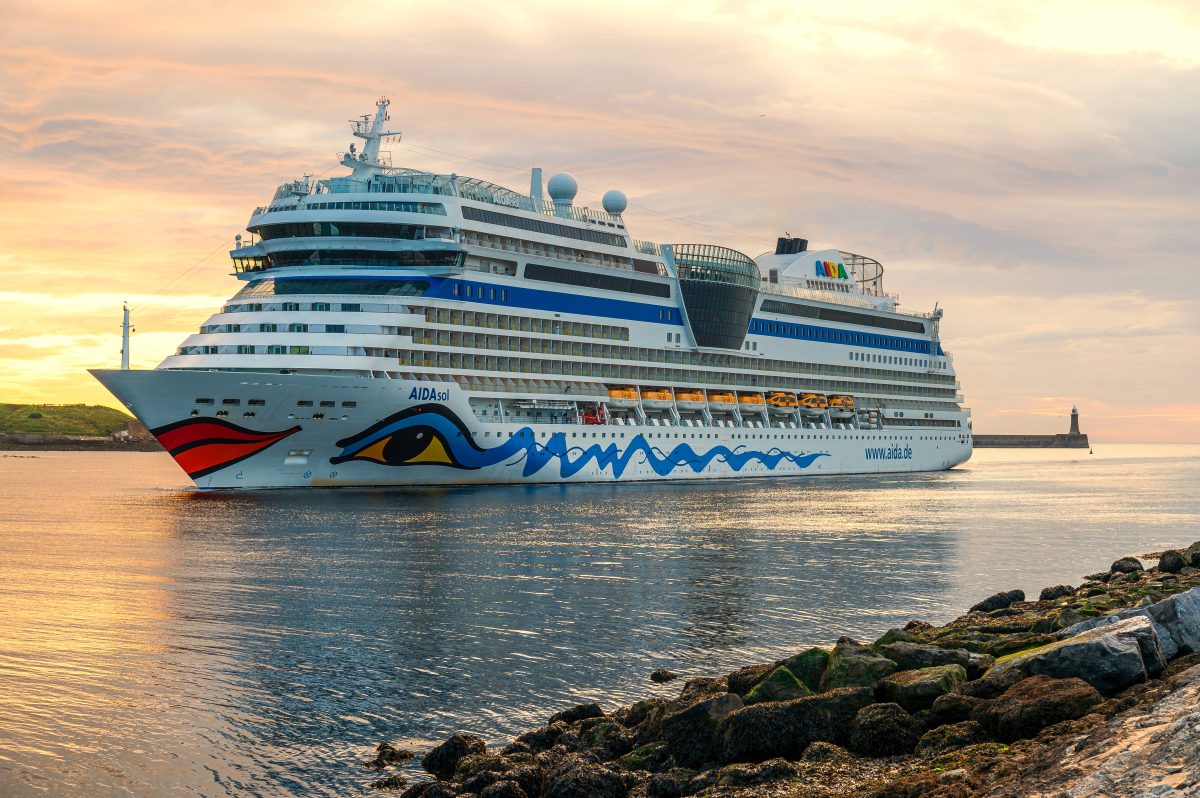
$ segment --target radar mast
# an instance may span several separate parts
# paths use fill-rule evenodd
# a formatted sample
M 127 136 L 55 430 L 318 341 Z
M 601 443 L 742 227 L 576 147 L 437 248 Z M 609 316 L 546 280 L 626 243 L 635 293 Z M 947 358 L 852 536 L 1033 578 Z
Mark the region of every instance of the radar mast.
M 350 120 L 353 135 L 365 141 L 361 154 L 356 152 L 356 146 L 352 143 L 348 151 L 342 155 L 341 163 L 352 170 L 352 177 L 366 179 L 390 166 L 390 157 L 387 164 L 380 159 L 380 144 L 383 138 L 393 136 L 401 136 L 400 131 L 384 131 L 384 124 L 391 119 L 387 111 L 390 101 L 386 98 L 381 98 L 376 102 L 377 110 L 373 118 L 369 115 L 365 115 L 358 119 Z

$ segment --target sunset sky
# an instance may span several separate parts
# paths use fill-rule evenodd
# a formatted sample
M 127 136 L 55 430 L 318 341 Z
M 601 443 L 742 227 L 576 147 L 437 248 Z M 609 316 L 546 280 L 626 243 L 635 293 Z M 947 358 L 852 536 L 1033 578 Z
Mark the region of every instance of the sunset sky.
M 1200 441 L 1200 3 L 1078 0 L 1031 2 L 702 2 L 328 3 L 17 3 L 0 1 L 0 300 L 0 401 L 117 403 L 84 369 L 118 364 L 121 300 L 135 307 L 134 367 L 152 368 L 237 289 L 225 254 L 255 208 L 285 179 L 343 173 L 334 159 L 351 141 L 346 120 L 372 111 L 377 96 L 388 95 L 403 141 L 391 149 L 396 165 L 478 176 L 527 192 L 529 166 L 571 171 L 580 183 L 579 203 L 596 207 L 607 188 L 626 191 L 630 233 L 653 241 L 718 243 L 758 256 L 785 232 L 877 258 L 887 267 L 885 286 L 913 310 L 946 309 L 942 329 L 979 432 L 1064 432 L 1070 405 L 1079 403 L 1086 431 L 1099 441 Z

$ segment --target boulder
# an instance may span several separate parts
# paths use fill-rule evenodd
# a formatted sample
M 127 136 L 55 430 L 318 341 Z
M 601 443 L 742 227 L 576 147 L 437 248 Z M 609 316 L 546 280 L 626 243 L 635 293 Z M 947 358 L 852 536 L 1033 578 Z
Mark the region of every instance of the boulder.
M 682 711 L 665 717 L 662 724 L 664 738 L 676 762 L 683 767 L 697 768 L 720 759 L 722 745 L 718 732 L 719 724 L 729 715 L 745 705 L 735 693 L 724 693 L 719 696 L 699 702 Z
M 847 750 L 833 743 L 822 741 L 813 741 L 803 752 L 801 759 L 806 762 L 825 762 L 848 759 L 851 755 Z
M 569 724 L 575 723 L 580 720 L 603 717 L 604 713 L 600 706 L 595 703 L 589 703 L 585 704 L 581 704 L 559 712 L 551 716 L 548 723 L 552 725 L 558 722 Z
M 602 720 L 580 736 L 580 747 L 586 750 L 601 761 L 608 761 L 624 755 L 633 750 L 634 746 L 634 734 L 619 724 L 610 720 Z
M 666 769 L 671 761 L 671 753 L 669 747 L 664 742 L 653 742 L 638 747 L 620 759 L 620 765 L 628 770 L 640 770 L 656 772 Z
M 1159 572 L 1168 573 L 1179 573 L 1182 569 L 1190 564 L 1189 558 L 1185 556 L 1183 552 L 1176 550 L 1169 550 L 1162 553 L 1159 558 L 1158 565 Z
M 821 740 L 845 746 L 849 743 L 849 731 L 853 720 L 859 709 L 873 702 L 872 690 L 865 688 L 845 688 L 784 702 L 764 702 L 730 713 L 719 723 L 718 734 L 721 740 L 723 761 L 730 763 L 763 761 L 777 757 L 795 758 L 813 741 Z
M 370 789 L 380 791 L 391 791 L 403 788 L 407 783 L 407 779 L 399 775 L 393 775 L 372 781 L 369 785 Z
M 675 768 L 663 773 L 657 773 L 653 775 L 647 785 L 645 795 L 649 798 L 685 798 L 694 794 L 702 788 L 694 771 L 682 768 Z
M 972 720 L 965 720 L 932 729 L 924 734 L 919 740 L 916 746 L 916 753 L 921 756 L 932 757 L 970 745 L 988 742 L 987 734 L 980 724 Z
M 1074 588 L 1068 585 L 1057 585 L 1055 586 L 1047 587 L 1042 590 L 1039 596 L 1039 601 L 1050 601 L 1074 595 Z
M 1006 608 L 1017 602 L 1021 602 L 1025 600 L 1025 595 L 1022 590 L 1003 591 L 995 594 L 978 603 L 970 608 L 970 612 L 989 612 Z
M 665 669 L 657 669 L 648 676 L 650 680 L 656 683 L 666 683 L 674 680 L 678 678 L 678 674 Z
M 757 764 L 732 764 L 721 768 L 716 775 L 716 786 L 730 788 L 745 788 L 794 778 L 797 774 L 797 767 L 781 757 Z
M 785 666 L 781 666 L 772 671 L 768 677 L 761 681 L 748 693 L 744 697 L 745 704 L 749 705 L 765 701 L 782 701 L 812 695 L 813 691 L 803 684 Z
M 362 763 L 365 768 L 376 770 L 381 770 L 389 766 L 401 764 L 415 758 L 416 754 L 410 750 L 397 748 L 385 742 L 378 745 L 375 750 L 375 758 Z
M 1200 587 L 1194 587 L 1188 591 L 1170 596 L 1158 602 L 1146 606 L 1129 608 L 1110 615 L 1091 619 L 1074 625 L 1061 632 L 1060 636 L 1072 636 L 1088 630 L 1112 624 L 1135 617 L 1144 616 L 1150 620 L 1159 638 L 1159 644 L 1165 659 L 1169 660 L 1181 653 L 1200 652 Z
M 457 782 L 465 782 L 481 774 L 495 774 L 502 773 L 510 767 L 511 763 L 503 757 L 493 754 L 484 753 L 480 754 L 471 754 L 463 757 L 458 761 L 451 779 Z M 485 783 L 495 781 L 498 776 L 494 776 Z
M 1137 558 L 1131 557 L 1122 557 L 1111 564 L 1109 571 L 1111 573 L 1117 573 L 1126 574 L 1138 572 L 1144 570 L 1142 563 Z
M 983 676 L 992 666 L 995 662 L 995 657 L 989 654 L 970 652 L 966 666 L 966 670 L 968 679 L 977 679 Z
M 536 798 L 541 794 L 544 775 L 544 770 L 535 763 L 526 763 L 514 766 L 503 774 L 503 779 L 509 781 L 515 781 L 530 798 Z
M 1182 552 L 1187 559 L 1189 567 L 1200 568 L 1200 542 L 1195 542 Z
M 685 681 L 678 700 L 685 703 L 693 703 L 697 701 L 713 697 L 730 691 L 726 677 L 716 678 L 700 677 Z
M 785 667 L 800 681 L 812 691 L 820 690 L 821 678 L 830 660 L 830 651 L 817 647 L 813 647 L 780 661 L 778 665 Z
M 1079 678 L 1057 679 L 1039 675 L 1024 679 L 1010 688 L 1001 696 L 978 707 L 972 717 L 991 736 L 1004 742 L 1035 737 L 1043 728 L 1065 720 L 1074 720 L 1082 717 L 1103 700 L 1100 692 Z
M 726 678 L 729 692 L 734 693 L 743 698 L 760 682 L 774 670 L 775 666 L 769 663 L 744 667 L 730 674 Z
M 1082 632 L 1076 635 L 1042 647 L 1025 651 L 1000 660 L 988 673 L 989 678 L 1014 669 L 1026 675 L 1041 675 L 1060 678 L 1079 677 L 1103 693 L 1111 694 L 1161 673 L 1165 667 L 1158 636 L 1148 618 L 1135 617 Z
M 428 752 L 423 758 L 421 764 L 424 769 L 436 777 L 444 780 L 452 777 L 459 763 L 464 757 L 486 753 L 486 742 L 481 738 L 471 734 L 456 733 L 445 741 Z
M 850 742 L 852 750 L 861 755 L 875 757 L 899 755 L 913 752 L 925 729 L 921 721 L 911 716 L 900 705 L 893 703 L 881 703 L 867 706 L 858 711 L 852 723 Z
M 931 707 L 926 721 L 931 728 L 959 723 L 970 719 L 974 710 L 985 700 L 980 698 L 957 693 L 947 693 L 936 698 Z
M 532 753 L 536 753 L 547 750 L 555 744 L 559 738 L 568 728 L 565 723 L 560 722 L 523 733 L 514 740 L 514 745 L 520 745 Z
M 887 631 L 872 643 L 871 647 L 877 650 L 881 647 L 896 642 L 906 642 L 917 643 L 921 640 L 905 629 L 893 628 Z
M 823 691 L 848 687 L 871 686 L 880 679 L 896 670 L 896 663 L 875 653 L 872 649 L 848 637 L 841 637 L 837 642 L 830 654 L 829 662 L 821 678 L 820 689 Z
M 442 782 L 432 782 L 430 783 L 418 784 L 411 787 L 402 794 L 400 798 L 458 798 L 460 792 L 449 784 Z
M 479 794 L 480 798 L 529 798 L 527 793 L 516 781 L 502 780 L 493 783 L 482 790 Z
M 1017 632 L 1000 636 L 984 645 L 987 654 L 999 658 L 1024 650 L 1045 645 L 1058 639 L 1057 635 L 1031 632 Z
M 882 656 L 895 662 L 900 671 L 955 664 L 966 668 L 971 658 L 971 652 L 961 648 L 944 648 L 932 645 L 901 641 L 877 646 L 875 650 Z
M 543 790 L 544 798 L 625 798 L 636 780 L 630 773 L 613 769 L 576 754 L 564 756 L 546 775 Z
M 1017 669 L 1004 669 L 997 672 L 989 672 L 979 679 L 965 683 L 962 688 L 963 695 L 984 700 L 995 698 L 1001 695 L 1026 676 Z
M 957 664 L 948 664 L 914 670 L 901 671 L 891 674 L 879 681 L 875 688 L 876 696 L 880 701 L 896 703 L 910 713 L 930 708 L 936 699 L 944 694 L 960 692 L 962 685 L 967 681 L 965 667 Z

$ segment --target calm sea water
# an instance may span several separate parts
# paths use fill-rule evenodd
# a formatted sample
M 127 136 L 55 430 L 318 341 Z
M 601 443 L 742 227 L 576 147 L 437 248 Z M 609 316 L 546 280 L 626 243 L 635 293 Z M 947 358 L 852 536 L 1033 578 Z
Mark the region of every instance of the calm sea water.
M 1200 446 L 1099 445 L 1095 452 L 979 450 L 967 466 L 947 473 L 876 478 L 833 478 L 696 484 L 218 494 L 193 492 L 167 455 L 146 453 L 0 454 L 0 795 L 357 795 L 373 776 L 357 764 L 382 739 L 420 745 L 457 730 L 474 731 L 498 742 L 566 705 L 592 699 L 610 705 L 655 691 L 645 676 L 663 666 L 691 675 L 713 674 L 849 634 L 869 638 L 913 618 L 944 622 L 994 590 L 1072 582 L 1117 558 L 1200 540 Z

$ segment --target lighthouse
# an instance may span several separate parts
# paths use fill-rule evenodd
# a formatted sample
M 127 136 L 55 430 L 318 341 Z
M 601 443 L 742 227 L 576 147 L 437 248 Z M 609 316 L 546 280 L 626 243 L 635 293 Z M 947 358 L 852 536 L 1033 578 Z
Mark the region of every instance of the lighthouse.
M 1073 406 L 1071 413 L 1071 419 L 1069 435 L 1072 436 L 1077 436 L 1081 435 L 1079 424 L 1079 412 L 1077 406 Z

